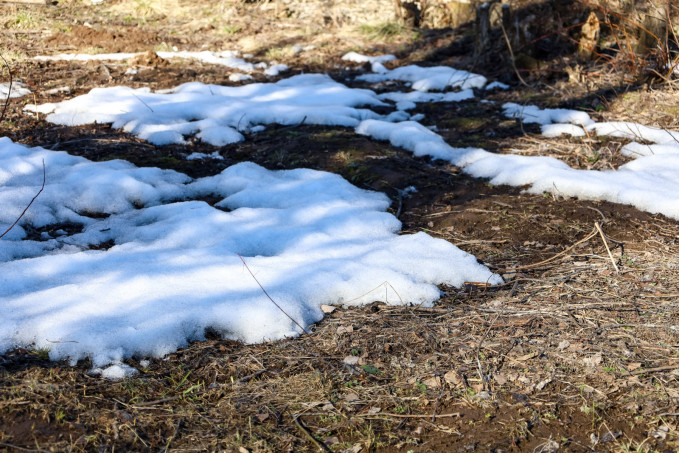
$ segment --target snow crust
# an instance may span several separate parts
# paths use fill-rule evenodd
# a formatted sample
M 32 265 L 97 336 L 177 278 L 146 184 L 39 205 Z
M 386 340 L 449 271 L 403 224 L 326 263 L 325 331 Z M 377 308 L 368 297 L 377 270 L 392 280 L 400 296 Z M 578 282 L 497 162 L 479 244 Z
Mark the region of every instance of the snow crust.
M 525 123 L 535 123 L 543 125 L 547 125 L 553 123 L 571 123 L 576 125 L 587 126 L 594 124 L 594 122 L 586 112 L 564 109 L 541 109 L 536 106 L 528 105 L 528 106 L 511 103 L 505 103 L 503 106 L 504 114 L 508 117 L 521 119 Z
M 458 70 L 447 66 L 427 67 L 427 68 L 414 65 L 409 65 L 396 68 L 391 70 L 378 66 L 379 70 L 374 73 L 361 75 L 355 78 L 358 80 L 373 83 L 395 80 L 411 83 L 414 90 L 420 91 L 443 90 L 449 87 L 462 89 L 477 88 L 481 88 L 487 83 L 487 79 L 483 76 L 462 70 Z
M 432 93 L 416 91 L 408 92 L 386 92 L 378 95 L 378 99 L 393 101 L 396 105 L 397 110 L 409 110 L 415 108 L 417 103 L 428 102 L 457 102 L 474 98 L 474 93 L 472 89 L 466 89 L 458 92 Z
M 382 64 L 391 61 L 396 60 L 396 57 L 393 55 L 388 55 L 368 56 L 360 54 L 353 51 L 349 52 L 342 57 L 342 60 L 354 62 L 359 63 L 364 63 L 368 62 L 373 63 L 380 63 Z
M 11 86 L 11 93 L 10 90 L 10 83 L 0 83 L 0 100 L 5 100 L 9 93 L 9 98 L 17 98 L 25 96 L 32 93 L 31 92 L 27 85 L 19 81 L 14 81 Z
M 473 176 L 489 178 L 493 184 L 528 186 L 527 191 L 533 193 L 549 192 L 562 196 L 604 200 L 632 205 L 642 210 L 679 218 L 678 187 L 675 164 L 679 133 L 626 122 L 597 123 L 585 112 L 563 109 L 541 109 L 536 106 L 507 103 L 502 106 L 504 115 L 529 123 L 541 124 L 544 136 L 597 134 L 629 138 L 636 140 L 622 149 L 623 154 L 638 159 L 615 170 L 599 171 L 577 170 L 554 158 L 494 154 L 485 150 L 454 147 L 447 143 L 435 132 L 419 123 L 423 116 L 406 113 L 420 102 L 462 101 L 474 98 L 473 88 L 485 87 L 485 77 L 446 67 L 426 68 L 407 66 L 360 76 L 372 80 L 406 80 L 412 83 L 412 92 L 385 92 L 378 95 L 371 90 L 351 89 L 323 75 L 315 74 L 299 75 L 271 84 L 253 84 L 241 87 L 226 87 L 189 83 L 168 91 L 155 93 L 122 87 L 91 90 L 90 94 L 56 104 L 47 104 L 28 108 L 49 114 L 47 119 L 58 124 L 81 124 L 95 122 L 109 122 L 155 144 L 185 143 L 185 136 L 194 136 L 217 147 L 244 140 L 244 134 L 260 130 L 265 124 L 328 124 L 355 127 L 357 132 L 379 140 L 386 140 L 415 154 L 449 161 Z M 396 111 L 381 116 L 366 107 L 386 106 L 388 102 L 395 103 Z M 427 90 L 456 87 L 461 91 L 431 92 Z
M 179 172 L 137 167 L 122 161 L 96 163 L 64 153 L 26 147 L 0 137 L 0 222 L 4 230 L 42 185 L 42 160 L 48 171 L 45 189 L 17 228 L 0 241 L 0 352 L 17 346 L 50 348 L 51 359 L 91 359 L 95 368 L 103 368 L 102 376 L 119 379 L 131 373 L 121 362 L 129 356 L 162 356 L 205 336 L 206 328 L 245 342 L 273 340 L 299 334 L 301 330 L 266 298 L 237 255 L 242 255 L 257 278 L 282 308 L 305 328 L 322 318 L 321 304 L 361 304 L 377 300 L 392 304 L 412 303 L 430 305 L 441 296 L 436 284 L 460 286 L 466 281 L 497 283 L 503 281 L 469 255 L 447 242 L 424 234 L 399 235 L 400 221 L 385 211 L 391 203 L 385 195 L 356 188 L 339 176 L 314 170 L 270 171 L 251 163 L 236 164 L 215 176 L 193 180 Z M 80 223 L 83 231 L 47 233 L 39 239 L 24 240 L 27 225 L 37 226 Z M 221 198 L 215 207 L 197 199 L 209 195 Z
M 411 151 L 417 156 L 426 156 L 449 161 L 475 177 L 489 178 L 491 183 L 496 185 L 529 186 L 526 192 L 538 194 L 548 192 L 561 196 L 576 197 L 581 199 L 602 200 L 631 205 L 651 213 L 660 213 L 679 220 L 679 154 L 667 148 L 669 143 L 664 141 L 663 153 L 641 157 L 614 170 L 599 171 L 574 169 L 558 159 L 542 156 L 501 155 L 474 148 L 456 148 L 449 145 L 436 133 L 415 122 L 389 123 L 382 120 L 366 120 L 357 127 L 356 132 L 380 140 L 387 140 L 392 144 Z M 530 112 L 530 120 L 550 121 L 555 118 L 585 123 L 586 119 L 579 112 L 562 110 L 542 111 L 536 107 L 530 106 L 519 111 Z M 635 125 L 635 136 L 649 141 L 658 140 L 669 140 L 676 133 Z M 624 127 L 617 123 L 605 123 L 595 124 L 590 118 L 588 130 L 614 134 L 628 134 L 631 128 L 627 123 Z M 567 131 L 572 124 L 559 124 L 560 131 Z
M 386 105 L 372 91 L 351 89 L 320 73 L 294 76 L 275 83 L 257 83 L 236 87 L 209 85 L 196 82 L 187 83 L 171 90 L 153 93 L 146 88 L 134 89 L 126 87 L 96 88 L 84 95 L 60 103 L 26 107 L 48 115 L 46 119 L 52 123 L 72 126 L 93 123 L 111 123 L 114 128 L 122 129 L 156 145 L 179 144 L 186 143 L 185 136 L 194 135 L 202 141 L 215 146 L 221 146 L 245 140 L 243 134 L 249 132 L 253 126 L 265 124 L 296 125 L 301 123 L 355 127 L 366 118 L 381 118 L 377 113 L 356 106 Z
M 501 283 L 501 279 L 450 243 L 422 234 L 399 236 L 400 222 L 386 211 L 390 203 L 385 195 L 358 189 L 336 175 L 309 170 L 269 171 L 250 163 L 237 164 L 212 177 L 195 180 L 177 172 L 137 167 L 122 161 L 95 163 L 63 153 L 22 146 L 0 137 L 0 227 L 6 230 L 42 185 L 42 161 L 48 170 L 46 189 L 16 228 L 0 241 L 0 351 L 18 346 L 49 347 L 52 358 L 91 358 L 102 374 L 117 378 L 130 375 L 122 360 L 133 355 L 159 357 L 203 336 L 207 328 L 250 343 L 296 335 L 301 330 L 267 300 L 240 260 L 239 254 L 286 312 L 306 328 L 323 317 L 320 304 L 358 304 L 378 300 L 388 303 L 433 303 L 440 295 L 437 284 L 460 286 L 466 281 Z M 185 143 L 188 135 L 219 147 L 239 141 L 268 125 L 326 124 L 354 127 L 357 133 L 407 149 L 417 155 L 446 160 L 474 176 L 488 178 L 491 183 L 527 187 L 526 192 L 618 202 L 679 220 L 679 133 L 627 122 L 596 123 L 587 113 L 564 109 L 546 109 L 509 103 L 502 105 L 505 116 L 541 125 L 544 136 L 600 134 L 633 139 L 620 152 L 635 159 L 613 171 L 575 170 L 555 157 L 498 154 L 481 149 L 452 147 L 431 127 L 419 123 L 423 116 L 406 113 L 420 102 L 451 102 L 472 99 L 487 82 L 483 76 L 445 67 L 427 68 L 408 66 L 389 70 L 375 60 L 372 73 L 360 77 L 372 83 L 398 80 L 410 83 L 413 91 L 376 93 L 370 90 L 351 89 L 322 74 L 299 75 L 273 83 L 230 87 L 189 83 L 161 92 L 123 87 L 102 88 L 64 102 L 27 108 L 47 114 L 47 120 L 64 126 L 106 122 L 156 144 Z M 59 230 L 26 239 L 30 232 L 47 225 L 63 225 Z M 380 116 L 369 108 L 394 104 L 397 110 Z M 198 200 L 209 196 L 222 198 L 214 207 Z M 221 158 L 221 154 L 194 154 L 190 158 Z M 211 57 L 238 59 L 234 53 Z M 455 92 L 429 92 L 457 87 Z

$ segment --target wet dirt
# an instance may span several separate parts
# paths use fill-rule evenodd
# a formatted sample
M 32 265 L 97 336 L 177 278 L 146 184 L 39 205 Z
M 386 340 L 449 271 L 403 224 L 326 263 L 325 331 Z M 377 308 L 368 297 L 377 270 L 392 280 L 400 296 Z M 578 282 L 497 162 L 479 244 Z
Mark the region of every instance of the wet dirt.
M 507 278 L 504 287 L 442 288 L 444 295 L 436 308 L 375 306 L 338 310 L 316 326 L 314 334 L 273 344 L 245 345 L 211 338 L 151 364 L 138 379 L 112 384 L 89 376 L 90 364 L 56 364 L 38 357 L 40 351 L 13 350 L 0 358 L 0 445 L 5 447 L 68 449 L 79 451 L 146 451 L 168 447 L 236 451 L 313 451 L 317 447 L 291 417 L 293 410 L 304 414 L 303 421 L 336 452 L 361 444 L 365 451 L 395 452 L 620 451 L 645 445 L 658 451 L 676 451 L 677 375 L 671 374 L 678 360 L 673 332 L 652 327 L 677 314 L 672 297 L 671 264 L 654 264 L 652 259 L 677 253 L 677 222 L 614 203 L 576 200 L 548 194 L 526 194 L 519 188 L 492 185 L 444 162 L 421 158 L 386 143 L 367 139 L 346 128 L 302 125 L 295 127 L 270 126 L 240 143 L 216 148 L 191 138 L 187 144 L 156 147 L 107 125 L 65 127 L 48 124 L 42 115 L 23 113 L 24 103 L 58 102 L 98 87 L 121 85 L 166 89 L 191 81 L 229 85 L 229 69 L 190 61 L 164 61 L 149 53 L 126 63 L 22 62 L 12 66 L 13 75 L 27 83 L 36 95 L 12 102 L 0 127 L 14 141 L 102 161 L 121 158 L 138 165 L 177 170 L 195 178 L 212 175 L 237 162 L 252 161 L 271 169 L 312 168 L 337 173 L 359 187 L 386 193 L 392 200 L 390 211 L 402 220 L 404 233 L 423 231 L 458 245 Z M 522 93 L 490 95 L 496 104 L 469 102 L 418 105 L 418 109 L 450 144 L 506 152 L 513 148 L 536 152 L 525 141 L 537 139 L 539 128 L 503 118 L 498 103 L 521 99 Z M 33 37 L 28 48 L 35 54 L 96 50 L 102 52 L 147 52 L 163 44 L 195 49 L 223 38 L 180 35 L 171 37 L 156 28 L 110 23 L 92 26 L 76 25 L 41 41 Z M 291 73 L 321 69 L 342 83 L 365 68 L 346 68 L 338 56 L 347 49 L 333 41 L 319 61 L 291 55 Z M 472 44 L 468 36 L 451 42 L 449 30 L 432 39 L 432 48 L 417 50 L 432 64 L 464 60 Z M 576 155 L 565 150 L 560 157 L 574 167 L 625 163 L 614 151 L 592 163 L 584 142 L 574 144 L 586 150 Z M 602 225 L 622 275 L 614 274 L 600 238 L 570 249 L 592 232 L 595 221 Z M 373 368 L 352 369 L 342 364 L 344 356 L 356 355 Z M 216 152 L 224 159 L 185 160 L 192 152 Z M 182 378 L 199 386 L 201 394 L 192 397 Z M 78 229 L 79 225 L 51 225 L 45 230 Z M 338 333 L 338 326 L 352 326 L 352 333 Z M 254 73 L 255 81 L 277 80 Z M 450 41 L 450 46 L 437 53 L 432 50 Z M 345 403 L 352 391 L 361 399 Z M 130 67 L 143 69 L 136 74 L 125 74 Z M 16 34 L 8 47 L 21 45 Z M 539 264 L 566 251 L 562 258 Z M 276 43 L 296 42 L 284 36 Z M 320 380 L 317 388 L 304 379 Z M 417 192 L 403 193 L 411 185 Z

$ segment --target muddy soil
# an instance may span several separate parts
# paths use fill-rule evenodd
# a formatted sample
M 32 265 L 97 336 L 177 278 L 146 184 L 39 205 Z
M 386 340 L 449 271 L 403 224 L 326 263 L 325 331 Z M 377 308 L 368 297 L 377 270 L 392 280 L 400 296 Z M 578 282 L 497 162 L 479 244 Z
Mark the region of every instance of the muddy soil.
M 448 163 L 422 158 L 340 127 L 269 127 L 237 144 L 216 148 L 194 140 L 187 144 L 156 147 L 107 125 L 65 127 L 48 124 L 42 115 L 23 113 L 23 104 L 61 101 L 98 87 L 119 85 L 165 89 L 190 81 L 229 85 L 229 69 L 190 61 L 163 62 L 150 56 L 126 63 L 37 62 L 28 57 L 65 52 L 144 52 L 167 48 L 225 50 L 252 37 L 283 47 L 302 39 L 322 41 L 314 52 L 299 54 L 255 50 L 255 59 L 279 59 L 291 66 L 289 74 L 322 70 L 343 83 L 366 68 L 340 62 L 345 51 L 394 52 L 406 63 L 453 64 L 471 70 L 469 29 L 407 32 L 380 41 L 363 35 L 291 37 L 285 26 L 263 16 L 239 27 L 236 37 L 216 26 L 178 24 L 162 17 L 142 22 L 68 3 L 59 10 L 15 9 L 8 13 L 42 15 L 34 29 L 10 29 L 2 49 L 22 53 L 11 62 L 12 75 L 28 84 L 36 96 L 11 102 L 0 126 L 2 133 L 17 142 L 70 153 L 98 161 L 123 158 L 137 165 L 175 169 L 196 178 L 216 174 L 236 162 L 253 161 L 270 169 L 311 168 L 338 173 L 359 187 L 385 192 L 392 200 L 391 210 L 403 223 L 403 232 L 424 231 L 454 243 L 506 278 L 506 285 L 494 288 L 478 285 L 442 289 L 445 295 L 434 309 L 373 305 L 362 308 L 338 308 L 304 337 L 251 346 L 213 338 L 142 366 L 136 358 L 128 362 L 143 371 L 135 378 L 111 383 L 89 375 L 90 363 L 75 366 L 46 360 L 46 351 L 18 349 L 0 356 L 0 447 L 9 451 L 346 451 L 414 452 L 517 451 L 678 451 L 679 365 L 677 270 L 679 266 L 678 222 L 621 205 L 536 194 L 472 178 Z M 594 139 L 542 139 L 537 128 L 504 118 L 497 106 L 506 101 L 589 108 L 597 96 L 562 80 L 559 86 L 514 84 L 512 91 L 483 95 L 495 105 L 472 101 L 421 105 L 417 108 L 450 144 L 526 154 L 550 153 L 577 168 L 615 168 L 626 161 L 617 151 L 622 144 Z M 636 114 L 617 105 L 618 97 L 605 100 L 612 108 L 591 115 Z M 224 160 L 185 160 L 188 153 L 217 151 Z M 419 191 L 406 197 L 400 190 L 412 185 Z M 638 91 L 650 104 L 655 93 Z M 255 81 L 277 80 L 256 74 Z M 601 224 L 606 240 L 594 227 Z M 130 76 L 129 67 L 141 70 Z

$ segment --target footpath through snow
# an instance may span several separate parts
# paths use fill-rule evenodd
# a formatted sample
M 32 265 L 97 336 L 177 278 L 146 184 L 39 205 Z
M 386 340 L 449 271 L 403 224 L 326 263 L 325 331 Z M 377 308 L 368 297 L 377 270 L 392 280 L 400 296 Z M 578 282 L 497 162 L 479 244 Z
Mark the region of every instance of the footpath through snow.
M 118 362 L 129 356 L 161 356 L 204 336 L 205 328 L 249 342 L 278 339 L 299 333 L 299 328 L 267 300 L 237 255 L 242 255 L 257 277 L 288 314 L 305 327 L 321 319 L 320 304 L 365 303 L 378 300 L 388 303 L 432 303 L 441 296 L 436 284 L 459 286 L 465 281 L 500 283 L 501 279 L 450 243 L 422 234 L 399 236 L 400 222 L 388 212 L 388 197 L 356 188 L 338 176 L 313 170 L 269 171 L 249 162 L 235 165 L 216 176 L 195 180 L 174 171 L 137 167 L 122 161 L 95 163 L 79 157 L 16 144 L 0 138 L 0 228 L 11 224 L 42 184 L 42 161 L 48 170 L 47 186 L 20 224 L 0 241 L 0 351 L 19 346 L 49 347 L 52 359 L 91 357 L 96 367 Z M 407 113 L 420 102 L 451 102 L 472 99 L 484 88 L 506 88 L 479 75 L 446 67 L 428 68 L 409 66 L 388 70 L 381 64 L 391 58 L 364 59 L 352 54 L 346 60 L 371 62 L 374 72 L 360 77 L 367 82 L 403 81 L 413 90 L 378 94 L 371 90 L 353 89 L 320 74 L 297 75 L 274 83 L 255 83 L 234 87 L 190 83 L 165 91 L 119 87 L 94 89 L 88 94 L 58 103 L 27 107 L 46 114 L 49 122 L 65 125 L 108 123 L 157 145 L 184 143 L 189 135 L 218 147 L 240 141 L 271 124 L 316 124 L 354 127 L 357 133 L 386 141 L 419 155 L 447 160 L 473 176 L 490 178 L 492 183 L 527 187 L 530 193 L 555 192 L 563 196 L 613 201 L 679 219 L 679 134 L 629 123 L 596 123 L 584 112 L 504 104 L 504 115 L 543 125 L 544 135 L 595 133 L 635 139 L 622 152 L 636 159 L 612 171 L 577 170 L 554 158 L 496 154 L 482 149 L 456 148 L 419 122 L 423 116 Z M 35 228 L 63 223 L 63 230 L 36 236 Z M 198 199 L 212 194 L 222 199 L 214 208 Z M 394 106 L 393 113 L 379 114 L 369 108 Z M 117 365 L 112 375 L 126 370 Z

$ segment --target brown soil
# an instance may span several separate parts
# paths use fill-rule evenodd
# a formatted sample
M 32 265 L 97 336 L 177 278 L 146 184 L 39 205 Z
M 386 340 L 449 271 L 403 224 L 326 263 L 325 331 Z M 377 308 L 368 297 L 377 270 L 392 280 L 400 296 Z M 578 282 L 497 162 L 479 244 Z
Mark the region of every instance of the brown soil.
M 62 127 L 21 111 L 25 103 L 57 102 L 102 86 L 124 85 L 163 90 L 191 80 L 228 85 L 229 69 L 188 61 L 160 62 L 151 52 L 138 61 L 119 63 L 87 63 L 12 61 L 12 73 L 30 86 L 36 98 L 13 100 L 0 127 L 15 142 L 65 151 L 99 161 L 121 158 L 139 165 L 174 169 L 195 177 L 215 174 L 234 163 L 249 159 L 271 169 L 305 167 L 337 172 L 358 186 L 388 193 L 406 232 L 424 231 L 454 243 L 505 276 L 506 284 L 493 289 L 478 285 L 441 289 L 446 293 L 435 308 L 373 306 L 336 309 L 304 337 L 249 346 L 212 337 L 143 367 L 135 357 L 127 362 L 143 371 L 137 377 L 113 383 L 89 375 L 90 363 L 71 365 L 47 361 L 45 351 L 17 349 L 0 356 L 0 449 L 11 451 L 315 451 L 444 452 L 487 451 L 678 451 L 679 347 L 677 339 L 678 222 L 621 205 L 522 193 L 520 188 L 493 186 L 447 164 L 415 157 L 400 149 L 356 135 L 351 129 L 319 126 L 270 127 L 238 144 L 216 148 L 194 141 L 186 145 L 156 147 L 106 125 Z M 251 36 L 278 49 L 304 40 L 317 43 L 318 49 L 282 59 L 264 46 L 254 52 L 260 59 L 279 59 L 293 67 L 290 73 L 324 70 L 341 82 L 363 69 L 349 68 L 338 58 L 348 50 L 398 53 L 405 63 L 423 60 L 471 69 L 469 29 L 422 31 L 417 40 L 407 31 L 384 40 L 358 35 L 296 35 L 306 25 L 267 16 L 260 2 L 241 3 L 252 19 L 233 36 L 190 17 L 179 24 L 167 19 L 128 22 L 93 7 L 67 4 L 60 9 L 28 9 L 45 16 L 40 32 L 53 33 L 46 39 L 25 29 L 7 34 L 3 49 L 22 49 L 31 55 L 92 50 L 147 53 L 163 43 L 187 49 L 227 50 Z M 615 168 L 626 161 L 618 152 L 623 143 L 597 139 L 542 139 L 537 128 L 504 119 L 499 106 L 508 101 L 554 106 L 592 108 L 599 95 L 551 76 L 549 83 L 485 96 L 495 104 L 469 102 L 421 105 L 417 108 L 450 144 L 526 154 L 550 154 L 578 168 Z M 648 124 L 643 112 L 623 107 L 624 97 L 608 96 L 598 119 L 635 119 Z M 650 106 L 659 95 L 665 104 L 676 100 L 672 92 L 631 91 Z M 186 161 L 187 154 L 219 152 L 225 160 Z M 419 190 L 409 198 L 399 196 L 399 190 L 413 184 Z M 594 222 L 602 225 L 617 273 Z M 147 68 L 132 76 L 124 74 L 130 64 Z M 63 19 L 72 15 L 78 23 L 65 32 Z M 502 72 L 489 64 L 475 71 Z M 77 224 L 51 226 L 78 230 Z M 673 126 L 670 114 L 660 125 Z M 170 36 L 168 24 L 180 31 Z M 276 80 L 257 75 L 258 82 Z
M 168 40 L 154 32 L 127 27 L 123 31 L 119 28 L 109 29 L 96 29 L 90 26 L 74 25 L 69 32 L 56 33 L 46 39 L 45 45 L 52 54 L 55 50 L 65 52 L 89 48 L 98 50 L 102 53 L 129 52 L 138 52 L 150 50 L 155 46 Z

